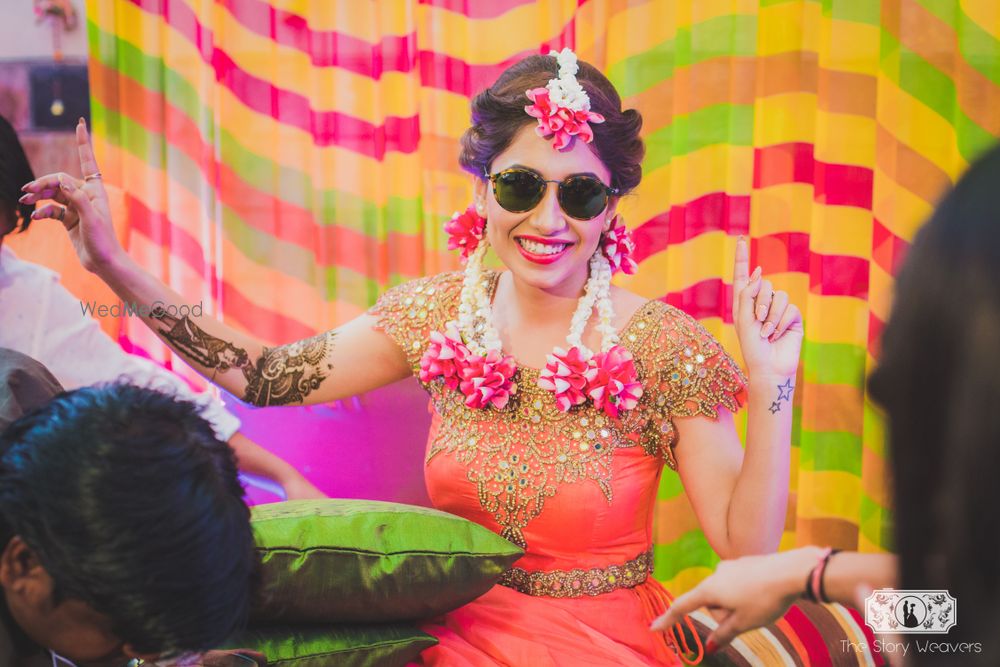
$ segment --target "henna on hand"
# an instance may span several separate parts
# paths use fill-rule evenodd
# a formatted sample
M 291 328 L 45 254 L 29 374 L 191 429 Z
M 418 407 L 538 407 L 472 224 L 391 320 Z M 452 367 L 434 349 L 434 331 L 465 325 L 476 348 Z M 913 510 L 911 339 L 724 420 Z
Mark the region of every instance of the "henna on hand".
M 323 363 L 333 344 L 335 333 L 328 331 L 304 340 L 270 349 L 265 347 L 262 356 L 258 359 L 252 375 L 247 375 L 248 384 L 244 400 L 255 405 L 264 406 L 302 403 L 307 395 L 320 387 L 332 365 Z
M 162 324 L 157 333 L 187 359 L 215 372 L 239 369 L 243 374 L 247 384 L 243 400 L 257 407 L 301 404 L 307 395 L 319 388 L 333 366 L 323 362 L 334 344 L 335 332 L 328 331 L 307 339 L 273 348 L 265 347 L 260 357 L 252 361 L 245 349 L 211 335 L 202 329 L 187 315 L 179 318 L 170 314 L 162 307 L 157 307 L 150 314 L 150 318 Z

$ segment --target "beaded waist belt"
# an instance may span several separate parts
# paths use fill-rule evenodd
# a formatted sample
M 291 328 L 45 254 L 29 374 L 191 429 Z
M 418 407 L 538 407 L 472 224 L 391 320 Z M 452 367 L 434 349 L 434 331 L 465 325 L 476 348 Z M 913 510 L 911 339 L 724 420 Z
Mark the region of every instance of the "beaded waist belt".
M 499 583 L 525 594 L 560 598 L 602 595 L 621 588 L 631 588 L 645 581 L 652 569 L 653 561 L 652 548 L 625 563 L 601 568 L 543 571 L 530 571 L 515 567 L 508 570 L 502 575 Z

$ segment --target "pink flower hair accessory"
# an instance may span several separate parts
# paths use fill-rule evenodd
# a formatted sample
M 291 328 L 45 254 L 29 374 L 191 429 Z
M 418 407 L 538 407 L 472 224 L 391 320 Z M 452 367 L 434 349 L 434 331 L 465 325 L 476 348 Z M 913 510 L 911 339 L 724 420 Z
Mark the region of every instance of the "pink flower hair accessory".
M 638 266 L 632 256 L 635 251 L 635 245 L 630 233 L 622 222 L 620 216 L 615 216 L 610 229 L 602 237 L 601 251 L 608 260 L 613 273 L 620 271 L 631 276 L 636 273 Z
M 537 382 L 538 386 L 555 394 L 557 407 L 560 411 L 567 412 L 572 407 L 586 402 L 587 381 L 586 374 L 590 366 L 591 357 L 584 354 L 578 347 L 574 346 L 567 351 L 561 348 L 555 348 L 548 358 L 548 362 L 541 372 Z
M 593 132 L 589 124 L 590 122 L 599 123 L 604 122 L 604 117 L 596 112 L 584 111 L 577 111 L 564 107 L 557 107 L 552 104 L 549 91 L 545 88 L 536 88 L 526 91 L 526 95 L 535 104 L 524 106 L 527 114 L 538 119 L 537 134 L 545 139 L 552 139 L 554 149 L 562 151 L 570 148 L 574 137 L 578 137 L 587 144 L 593 140 Z
M 637 381 L 637 374 L 631 353 L 623 346 L 615 345 L 606 352 L 597 354 L 591 362 L 591 366 L 586 375 L 588 383 L 588 395 L 594 402 L 594 406 L 616 420 L 621 411 L 634 409 L 643 393 L 642 384 Z
M 470 355 L 465 358 L 465 364 L 461 371 L 460 391 L 466 397 L 465 404 L 472 408 L 485 408 L 491 405 L 497 409 L 503 409 L 507 404 L 512 394 L 516 392 L 516 384 L 512 381 L 516 370 L 516 364 L 512 356 L 504 356 L 499 350 L 490 350 L 485 357 Z
M 444 229 L 448 236 L 448 250 L 461 249 L 461 261 L 465 262 L 478 246 L 485 234 L 486 219 L 478 214 L 474 206 L 469 206 L 463 213 L 456 212 L 449 221 L 445 224 Z
M 549 80 L 547 86 L 527 90 L 525 94 L 533 104 L 524 106 L 525 113 L 539 120 L 536 132 L 543 138 L 552 140 L 553 148 L 562 151 L 571 149 L 574 138 L 579 138 L 586 143 L 590 143 L 594 136 L 590 123 L 602 123 L 606 119 L 600 114 L 590 111 L 590 99 L 575 76 L 579 68 L 576 55 L 567 47 L 560 52 L 552 51 L 548 55 L 556 57 L 559 65 L 558 77 Z

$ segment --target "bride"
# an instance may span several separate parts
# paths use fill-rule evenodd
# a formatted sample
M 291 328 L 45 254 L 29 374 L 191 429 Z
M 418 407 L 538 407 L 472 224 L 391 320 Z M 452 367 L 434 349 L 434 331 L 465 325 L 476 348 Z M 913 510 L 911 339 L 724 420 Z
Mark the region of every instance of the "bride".
M 653 507 L 663 464 L 677 471 L 709 543 L 722 558 L 775 551 L 781 535 L 787 503 L 792 396 L 803 331 L 799 309 L 750 266 L 747 242 L 737 242 L 733 290 L 733 318 L 750 380 L 703 326 L 675 308 L 610 285 L 613 271 L 634 271 L 631 241 L 615 209 L 641 179 L 641 118 L 637 110 L 622 110 L 620 96 L 606 77 L 568 50 L 519 60 L 472 101 L 472 125 L 462 138 L 461 166 L 474 176 L 474 205 L 447 223 L 452 247 L 462 250 L 466 269 L 422 278 L 388 290 L 369 312 L 335 329 L 273 348 L 212 318 L 182 313 L 183 299 L 133 261 L 116 240 L 102 183 L 83 122 L 76 128 L 84 180 L 59 173 L 26 184 L 25 202 L 55 198 L 35 216 L 61 218 L 83 263 L 127 302 L 166 304 L 143 319 L 161 339 L 210 381 L 258 406 L 322 403 L 355 395 L 415 374 L 430 396 L 434 416 L 426 451 L 426 482 L 434 506 L 485 525 L 526 549 L 524 557 L 485 596 L 423 626 L 441 641 L 423 654 L 424 665 L 577 665 L 674 664 L 700 660 L 701 648 L 685 646 L 678 632 L 652 633 L 648 624 L 668 607 L 672 598 L 651 576 Z M 745 399 L 749 407 L 746 447 L 741 446 L 732 417 Z M 482 259 L 491 247 L 507 270 L 486 271 Z

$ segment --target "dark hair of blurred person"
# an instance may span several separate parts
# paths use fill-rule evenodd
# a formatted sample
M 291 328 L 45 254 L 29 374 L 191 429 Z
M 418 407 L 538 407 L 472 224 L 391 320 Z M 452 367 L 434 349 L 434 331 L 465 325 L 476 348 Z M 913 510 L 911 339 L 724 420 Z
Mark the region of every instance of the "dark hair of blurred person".
M 34 205 L 22 204 L 17 201 L 23 193 L 20 187 L 35 177 L 23 148 L 12 125 L 0 115 L 0 156 L 4 156 L 0 161 L 0 238 L 14 231 L 25 231 L 31 223 L 31 213 L 36 209 Z
M 247 616 L 256 562 L 249 518 L 231 449 L 217 438 L 195 405 L 153 390 L 125 384 L 108 384 L 60 394 L 43 407 L 18 419 L 0 437 L 0 578 L 7 616 L 22 634 L 21 641 L 50 650 L 78 664 L 123 664 L 130 657 L 169 657 L 213 648 L 242 626 Z
M 1000 610 L 996 603 L 1000 588 L 1000 387 L 1000 148 L 996 148 L 974 163 L 918 233 L 898 277 L 892 311 L 883 335 L 880 361 L 869 382 L 872 397 L 887 411 L 895 525 L 895 550 L 898 556 L 901 589 L 948 589 L 962 609 L 961 620 L 948 634 L 948 641 L 983 642 L 984 653 L 976 664 L 1000 664 L 996 630 L 1000 625 Z M 924 655 L 914 664 L 924 664 Z
M 830 550 L 814 546 L 720 562 L 715 572 L 677 600 L 654 624 L 655 628 L 669 627 L 682 614 L 706 605 L 722 618 L 706 645 L 725 646 L 739 633 L 771 623 L 802 597 L 816 597 L 861 607 L 871 590 L 890 588 L 906 591 L 947 590 L 955 600 L 955 609 L 947 602 L 937 614 L 957 621 L 946 634 L 933 639 L 956 648 L 951 651 L 914 650 L 906 656 L 906 665 L 1000 665 L 1000 609 L 995 602 L 1000 592 L 1000 405 L 1000 145 L 975 161 L 917 234 L 897 278 L 893 306 L 884 331 L 879 363 L 869 380 L 870 396 L 886 411 L 895 554 L 842 552 L 830 559 Z M 904 634 L 893 640 L 913 640 Z

